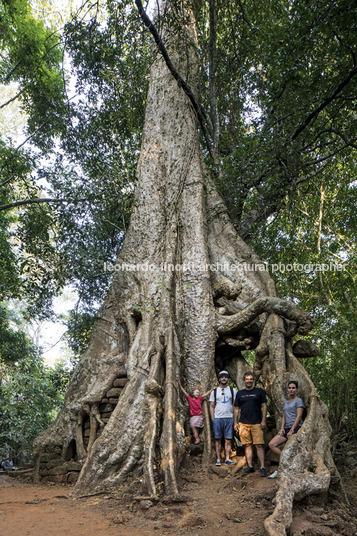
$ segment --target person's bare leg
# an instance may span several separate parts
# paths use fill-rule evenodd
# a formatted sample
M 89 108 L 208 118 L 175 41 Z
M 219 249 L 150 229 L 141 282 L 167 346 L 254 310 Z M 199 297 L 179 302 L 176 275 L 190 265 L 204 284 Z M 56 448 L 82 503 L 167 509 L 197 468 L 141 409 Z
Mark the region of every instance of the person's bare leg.
M 197 427 L 193 426 L 191 426 L 191 429 L 195 440 L 195 444 L 198 444 L 200 440 L 199 439 L 199 431 Z
M 245 455 L 248 467 L 249 466 L 253 466 L 253 448 L 252 444 L 249 444 L 245 445 Z
M 260 463 L 260 467 L 262 468 L 264 467 L 265 459 L 264 461 L 265 454 L 264 445 L 256 445 L 257 453 L 258 458 Z
M 279 435 L 277 435 L 273 437 L 273 438 L 269 443 L 269 447 L 272 452 L 275 453 L 280 459 L 281 451 L 278 447 L 287 441 L 288 440 L 284 437 Z
M 215 446 L 217 460 L 221 458 L 221 439 L 216 439 L 215 442 Z
M 231 440 L 229 439 L 225 439 L 225 459 L 226 461 L 230 459 L 231 449 Z

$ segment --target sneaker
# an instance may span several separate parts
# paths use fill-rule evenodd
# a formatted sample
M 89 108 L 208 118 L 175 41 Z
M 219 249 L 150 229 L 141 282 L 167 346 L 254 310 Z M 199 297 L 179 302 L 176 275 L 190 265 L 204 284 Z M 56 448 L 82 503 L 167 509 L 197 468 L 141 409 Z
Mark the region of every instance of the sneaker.
M 243 471 L 242 476 L 245 476 L 246 475 L 254 472 L 254 468 L 253 466 L 249 466 Z
M 225 460 L 224 464 L 227 465 L 235 465 L 235 462 L 229 459 L 227 460 Z
M 276 471 L 272 473 L 272 474 L 267 477 L 270 479 L 276 479 L 278 475 L 278 471 L 276 469 Z
M 200 439 L 197 437 L 194 442 L 195 446 L 196 445 L 200 443 Z
M 264 467 L 263 467 L 260 469 L 260 473 L 261 477 L 266 477 L 267 475 L 266 476 L 266 471 Z
M 221 459 L 218 458 L 216 461 L 216 465 L 215 463 L 216 466 L 221 466 Z

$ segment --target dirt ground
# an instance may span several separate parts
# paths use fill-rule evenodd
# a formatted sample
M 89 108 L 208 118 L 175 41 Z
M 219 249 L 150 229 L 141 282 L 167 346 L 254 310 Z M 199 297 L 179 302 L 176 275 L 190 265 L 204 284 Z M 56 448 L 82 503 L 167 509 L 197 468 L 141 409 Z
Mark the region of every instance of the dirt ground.
M 75 499 L 71 498 L 71 487 L 55 485 L 36 485 L 12 475 L 0 473 L 0 536 L 123 536 L 146 536 L 168 535 L 216 536 L 220 534 L 234 534 L 241 536 L 264 536 L 263 521 L 272 512 L 276 486 L 276 480 L 263 478 L 256 472 L 243 478 L 231 468 L 210 466 L 207 470 L 200 466 L 198 458 L 192 457 L 180 473 L 180 488 L 183 495 L 175 500 L 162 499 L 154 501 L 127 495 L 118 490 L 110 494 Z M 345 484 L 350 503 L 349 507 L 331 498 L 326 504 L 306 503 L 296 505 L 290 536 L 304 535 L 308 536 L 357 535 L 357 477 L 347 479 Z

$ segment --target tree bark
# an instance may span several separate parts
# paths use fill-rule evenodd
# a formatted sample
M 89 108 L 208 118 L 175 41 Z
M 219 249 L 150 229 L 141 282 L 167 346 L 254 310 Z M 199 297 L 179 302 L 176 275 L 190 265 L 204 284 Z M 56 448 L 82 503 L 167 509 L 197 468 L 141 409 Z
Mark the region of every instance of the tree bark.
M 254 368 L 261 384 L 267 389 L 276 415 L 282 415 L 285 382 L 292 378 L 300 380 L 309 415 L 300 433 L 289 442 L 282 455 L 276 510 L 266 523 L 267 534 L 284 534 L 291 520 L 293 498 L 327 490 L 331 474 L 337 475 L 329 450 L 329 428 L 326 411 L 304 369 L 292 355 L 286 356 L 285 348 L 291 343 L 285 332 L 283 317 L 293 320 L 303 334 L 311 327 L 310 318 L 292 303 L 276 299 L 274 284 L 259 259 L 237 234 L 211 181 L 201 153 L 196 115 L 188 98 L 169 71 L 161 58 L 157 57 L 152 65 L 135 198 L 135 205 L 126 239 L 117 261 L 117 274 L 96 320 L 89 348 L 76 369 L 65 399 L 64 406 L 54 424 L 36 440 L 37 476 L 48 478 L 51 472 L 60 479 L 65 466 L 78 459 L 80 472 L 74 491 L 75 495 L 96 493 L 131 480 L 141 480 L 141 492 L 151 496 L 158 494 L 158 483 L 163 481 L 166 494 L 178 494 L 177 476 L 185 451 L 184 423 L 187 411 L 177 392 L 179 376 L 187 391 L 198 388 L 204 391 L 216 383 L 216 372 L 221 366 L 228 369 L 241 387 L 241 373 L 249 368 L 241 353 L 241 343 L 256 349 L 257 359 Z M 193 13 L 187 7 L 184 37 L 180 43 L 170 41 L 170 34 L 164 36 L 172 61 L 191 89 L 197 87 L 199 69 Z M 203 459 L 210 460 L 212 453 L 207 407 Z M 297 470 L 292 487 L 290 462 Z M 288 498 L 289 513 L 281 515 Z

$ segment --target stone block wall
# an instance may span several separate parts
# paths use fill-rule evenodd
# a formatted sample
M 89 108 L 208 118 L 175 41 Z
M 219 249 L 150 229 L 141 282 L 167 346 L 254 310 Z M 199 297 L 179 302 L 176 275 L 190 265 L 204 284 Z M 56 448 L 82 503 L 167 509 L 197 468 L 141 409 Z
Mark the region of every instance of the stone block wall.
M 100 423 L 87 412 L 83 412 L 81 425 L 82 437 L 79 438 L 82 445 L 78 445 L 74 438 L 70 443 L 65 450 L 61 446 L 49 447 L 45 448 L 38 462 L 37 474 L 39 480 L 46 482 L 51 482 L 69 484 L 75 483 L 77 480 L 82 467 L 82 462 L 78 460 L 84 457 L 89 445 L 91 430 L 91 424 L 96 427 L 95 438 L 100 436 L 118 402 L 124 387 L 128 381 L 128 377 L 119 376 L 113 382 L 111 386 L 100 401 L 98 405 Z M 80 449 L 82 453 L 82 457 L 78 455 Z

